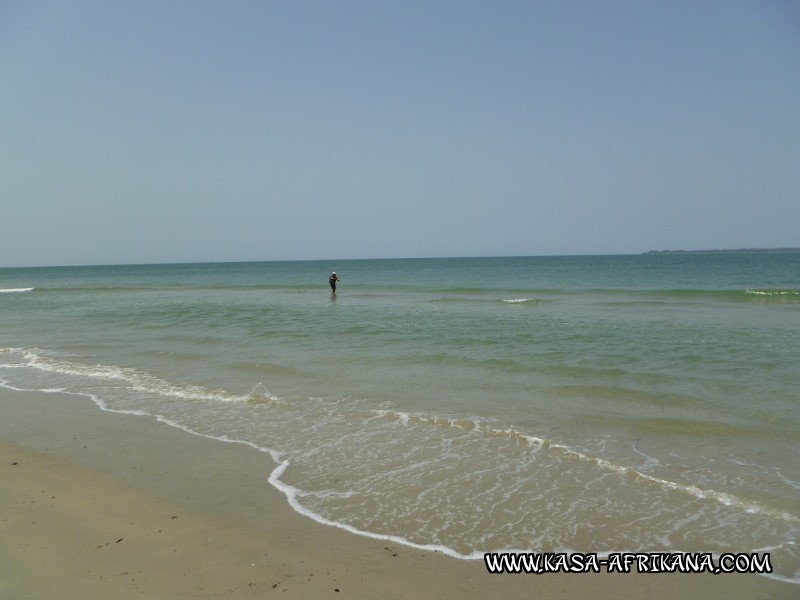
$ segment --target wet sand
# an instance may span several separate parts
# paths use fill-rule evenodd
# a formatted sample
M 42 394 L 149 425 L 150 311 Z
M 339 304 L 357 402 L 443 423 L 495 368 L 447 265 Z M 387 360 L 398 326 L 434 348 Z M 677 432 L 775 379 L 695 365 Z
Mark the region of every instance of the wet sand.
M 796 598 L 798 587 L 754 575 L 606 574 L 490 575 L 481 561 L 465 561 L 360 536 L 315 522 L 292 511 L 284 496 L 266 482 L 274 465 L 269 456 L 243 445 L 216 441 L 189 434 L 146 417 L 106 413 L 81 396 L 0 390 L 0 598 L 108 599 L 113 598 L 439 598 L 575 597 L 580 598 Z

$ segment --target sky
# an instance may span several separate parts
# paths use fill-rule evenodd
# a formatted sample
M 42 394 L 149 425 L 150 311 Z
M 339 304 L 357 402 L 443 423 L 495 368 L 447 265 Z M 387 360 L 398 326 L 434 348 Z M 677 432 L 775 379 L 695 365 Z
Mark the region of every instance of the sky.
M 459 256 L 622 254 L 653 250 L 800 246 L 800 3 L 795 0 L 581 1 L 355 0 L 0 0 L 0 266 Z

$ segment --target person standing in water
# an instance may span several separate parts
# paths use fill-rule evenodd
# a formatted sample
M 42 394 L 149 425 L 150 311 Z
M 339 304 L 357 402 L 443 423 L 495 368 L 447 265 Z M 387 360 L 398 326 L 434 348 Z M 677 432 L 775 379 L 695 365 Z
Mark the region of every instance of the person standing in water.
M 336 293 L 336 284 L 340 279 L 334 270 L 330 276 L 329 279 L 329 284 L 334 294 Z

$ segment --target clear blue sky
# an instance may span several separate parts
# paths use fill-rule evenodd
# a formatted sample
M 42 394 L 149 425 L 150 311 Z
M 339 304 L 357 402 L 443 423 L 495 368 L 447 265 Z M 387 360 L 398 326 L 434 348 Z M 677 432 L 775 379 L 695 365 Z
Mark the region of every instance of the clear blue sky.
M 800 246 L 800 2 L 793 0 L 583 1 L 338 1 L 0 0 L 0 266 L 159 262 L 445 256 L 633 253 L 654 249 Z

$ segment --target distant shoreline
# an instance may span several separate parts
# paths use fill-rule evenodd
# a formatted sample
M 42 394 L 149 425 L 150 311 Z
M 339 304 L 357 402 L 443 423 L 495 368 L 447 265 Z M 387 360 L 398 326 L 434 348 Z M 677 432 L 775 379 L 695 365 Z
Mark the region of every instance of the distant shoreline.
M 743 248 L 739 249 L 722 249 L 700 250 L 650 250 L 642 254 L 708 254 L 731 253 L 800 253 L 800 248 Z

